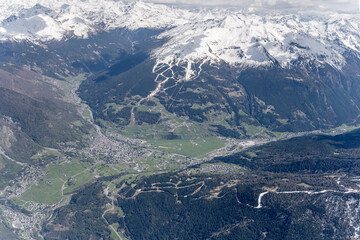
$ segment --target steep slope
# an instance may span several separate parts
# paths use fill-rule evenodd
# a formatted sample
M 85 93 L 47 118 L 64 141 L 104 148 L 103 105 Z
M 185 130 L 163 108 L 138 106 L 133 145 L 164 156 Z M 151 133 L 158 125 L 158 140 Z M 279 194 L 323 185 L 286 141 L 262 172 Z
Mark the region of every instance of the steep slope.
M 8 64 L 2 64 L 0 71 L 1 78 L 0 83 L 0 107 L 1 127 L 3 135 L 0 142 L 0 147 L 4 150 L 6 154 L 18 161 L 29 163 L 37 163 L 31 157 L 39 151 L 43 147 L 57 147 L 61 144 L 65 144 L 71 141 L 78 144 L 82 144 L 83 139 L 83 135 L 87 133 L 89 128 L 88 123 L 79 116 L 74 106 L 66 102 L 62 99 L 63 95 L 62 91 L 52 84 L 51 79 L 30 71 Z
M 136 111 L 133 106 L 142 106 L 150 119 L 147 123 L 161 123 L 166 128 L 161 133 L 166 135 L 166 131 L 177 134 L 177 130 L 171 127 L 174 123 L 170 120 L 173 113 L 181 119 L 189 118 L 195 124 L 200 123 L 208 133 L 215 132 L 219 135 L 236 137 L 252 135 L 263 132 L 264 128 L 273 131 L 304 131 L 334 127 L 343 124 L 353 124 L 358 121 L 359 111 L 358 102 L 359 54 L 359 41 L 357 16 L 350 15 L 318 16 L 314 19 L 298 15 L 270 15 L 260 16 L 255 14 L 214 9 L 190 13 L 182 17 L 192 20 L 178 25 L 173 23 L 157 37 L 167 40 L 165 44 L 152 50 L 150 54 L 154 67 L 150 70 L 142 68 L 144 86 L 151 82 L 153 86 L 137 98 L 135 94 L 127 93 L 127 100 L 110 97 L 113 91 L 120 92 L 132 89 L 131 83 L 138 80 L 129 73 L 126 78 L 129 86 L 117 85 L 124 72 L 114 75 L 106 81 L 100 82 L 107 74 L 108 70 L 85 82 L 80 89 L 80 94 L 90 105 L 100 119 L 123 125 L 130 124 L 131 112 Z M 131 68 L 125 60 L 112 68 Z M 107 94 L 101 95 L 94 93 L 99 89 Z M 127 20 L 127 27 L 132 29 L 131 21 Z
M 57 78 L 86 72 L 94 74 L 80 88 L 80 95 L 93 109 L 98 120 L 123 125 L 162 123 L 166 132 L 177 134 L 173 127 L 172 114 L 183 120 L 187 118 L 199 125 L 211 136 L 214 131 L 218 135 L 241 137 L 272 131 L 302 131 L 334 127 L 344 123 L 353 124 L 359 120 L 359 53 L 359 16 L 348 14 L 334 14 L 329 16 L 254 12 L 222 9 L 183 9 L 143 2 L 95 1 L 89 0 L 78 2 L 66 0 L 58 2 L 38 1 L 20 2 L 16 5 L 4 3 L 4 11 L 1 15 L 2 61 L 24 64 L 35 70 Z M 140 55 L 148 56 L 145 67 L 127 61 Z M 148 86 L 140 91 L 133 91 L 133 85 L 138 83 Z M 141 76 L 131 74 L 137 69 L 141 69 Z M 112 98 L 114 91 L 119 92 L 119 97 Z M 146 121 L 136 119 L 135 112 L 143 112 L 136 115 Z

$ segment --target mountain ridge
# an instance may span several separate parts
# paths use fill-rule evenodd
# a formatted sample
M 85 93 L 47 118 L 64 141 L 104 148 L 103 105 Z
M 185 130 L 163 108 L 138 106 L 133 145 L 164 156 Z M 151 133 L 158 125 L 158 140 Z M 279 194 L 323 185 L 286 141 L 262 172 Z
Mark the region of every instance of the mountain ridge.
M 360 54 L 359 34 L 360 30 L 359 16 L 355 14 L 334 14 L 330 16 L 316 16 L 312 19 L 305 15 L 297 14 L 275 15 L 268 14 L 264 16 L 256 13 L 233 9 L 201 9 L 195 10 L 176 8 L 165 5 L 142 2 L 103 1 L 99 2 L 90 0 L 78 2 L 64 1 L 51 2 L 39 1 L 22 2 L 17 5 L 3 4 L 5 10 L 0 16 L 0 38 L 3 42 L 8 40 L 41 42 L 66 40 L 69 34 L 79 38 L 88 38 L 90 34 L 96 34 L 100 32 L 120 28 L 135 30 L 143 28 L 156 29 L 165 29 L 157 38 L 168 39 L 167 43 L 162 47 L 154 49 L 152 57 L 156 58 L 159 62 L 168 63 L 174 59 L 190 63 L 208 61 L 215 63 L 224 61 L 230 64 L 243 66 L 266 65 L 277 63 L 284 67 L 291 66 L 291 62 L 301 57 L 317 60 L 320 64 L 327 63 L 339 69 L 343 67 L 346 63 L 343 53 L 348 51 Z

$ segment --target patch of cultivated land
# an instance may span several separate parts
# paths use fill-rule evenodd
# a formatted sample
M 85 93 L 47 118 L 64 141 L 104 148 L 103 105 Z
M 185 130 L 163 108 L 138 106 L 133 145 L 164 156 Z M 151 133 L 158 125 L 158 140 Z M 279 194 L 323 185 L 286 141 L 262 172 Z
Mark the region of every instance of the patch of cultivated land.
M 59 165 L 51 165 L 44 170 L 48 173 L 44 177 L 25 191 L 22 195 L 21 199 L 25 201 L 33 201 L 39 203 L 53 204 L 61 201 L 63 192 L 69 192 L 82 185 L 89 181 L 94 175 L 85 170 L 89 168 L 89 164 L 80 163 L 75 160 L 68 163 L 63 163 Z
M 159 150 L 169 152 L 175 153 L 191 157 L 205 157 L 209 153 L 213 151 L 223 147 L 226 145 L 226 141 L 222 140 L 217 137 L 207 137 L 203 138 L 199 138 L 192 140 L 181 140 L 183 139 L 175 140 L 150 140 L 149 142 Z

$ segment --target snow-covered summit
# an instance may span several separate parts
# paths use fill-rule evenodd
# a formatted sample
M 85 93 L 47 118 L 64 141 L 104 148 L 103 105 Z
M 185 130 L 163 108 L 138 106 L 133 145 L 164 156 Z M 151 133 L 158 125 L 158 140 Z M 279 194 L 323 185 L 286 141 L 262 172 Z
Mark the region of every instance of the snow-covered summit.
M 231 12 L 224 16 L 216 15 L 197 22 L 179 26 L 163 33 L 161 37 L 169 37 L 170 41 L 163 47 L 156 51 L 156 55 L 169 61 L 175 57 L 179 61 L 187 60 L 191 62 L 200 59 L 213 62 L 224 61 L 231 64 L 250 65 L 266 65 L 270 63 L 274 63 L 285 66 L 302 56 L 309 60 L 316 60 L 320 62 L 325 62 L 335 67 L 340 68 L 345 64 L 344 53 L 348 51 L 360 52 L 360 22 L 358 17 L 353 15 L 343 16 L 338 15 L 327 18 L 317 18 L 309 20 L 296 15 L 276 16 L 262 16 L 240 12 Z
M 125 2 L 109 0 L 98 1 L 96 0 L 85 0 L 81 1 L 71 0 L 39 0 L 19 1 L 15 4 L 9 0 L 5 0 L 0 3 L 0 23 L 0 40 L 12 39 L 17 40 L 61 40 L 63 36 L 70 32 L 79 37 L 87 37 L 89 33 L 98 31 L 100 26 L 103 30 L 107 30 L 121 27 L 125 27 L 134 30 L 140 28 L 163 28 L 183 24 L 191 18 L 189 12 L 184 10 L 170 8 L 164 5 L 147 3 L 141 1 L 131 2 Z
M 26 40 L 35 42 L 39 41 L 44 42 L 51 40 L 59 41 L 70 34 L 82 38 L 87 38 L 89 34 L 119 28 L 127 28 L 131 30 L 142 28 L 161 29 L 166 30 L 158 37 L 169 39 L 165 45 L 153 51 L 153 55 L 159 63 L 169 64 L 175 60 L 178 64 L 187 63 L 190 73 L 192 62 L 225 62 L 232 65 L 266 65 L 270 63 L 274 63 L 286 66 L 300 57 L 321 62 L 325 62 L 337 68 L 341 68 L 345 63 L 344 53 L 350 51 L 360 53 L 360 17 L 353 15 L 316 16 L 312 18 L 291 14 L 284 15 L 258 14 L 235 10 L 219 9 L 201 9 L 196 10 L 176 8 L 164 5 L 147 3 L 140 1 L 125 2 L 112 0 L 84 0 L 80 1 L 72 0 L 21 0 L 14 4 L 12 0 L 3 0 L 0 4 L 0 41 L 13 40 L 17 41 Z

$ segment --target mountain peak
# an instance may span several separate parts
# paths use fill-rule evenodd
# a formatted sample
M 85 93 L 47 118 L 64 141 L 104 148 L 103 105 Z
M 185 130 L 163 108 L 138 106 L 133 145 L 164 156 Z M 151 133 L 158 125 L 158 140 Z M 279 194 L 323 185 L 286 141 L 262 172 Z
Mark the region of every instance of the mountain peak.
M 69 0 L 57 1 L 34 0 L 28 2 L 22 1 L 14 5 L 5 0 L 1 7 L 5 9 L 0 17 L 0 39 L 4 41 L 11 39 L 17 41 L 21 40 L 38 41 L 61 40 L 70 33 L 80 38 L 87 38 L 89 33 L 112 30 L 118 28 L 126 28 L 133 31 L 142 28 L 165 30 L 158 38 L 169 39 L 164 46 L 154 50 L 152 55 L 160 62 L 172 61 L 175 57 L 179 61 L 189 62 L 196 61 L 225 62 L 231 65 L 267 65 L 276 63 L 286 67 L 301 57 L 313 61 L 329 64 L 339 69 L 345 64 L 344 53 L 350 52 L 360 53 L 360 30 L 359 17 L 354 15 L 335 14 L 329 17 L 319 16 L 311 17 L 292 14 L 284 15 L 265 15 L 231 9 L 204 9 L 196 10 L 176 8 L 165 5 L 149 3 L 142 1 L 129 2 L 115 1 L 96 1 L 92 0 L 76 1 Z

